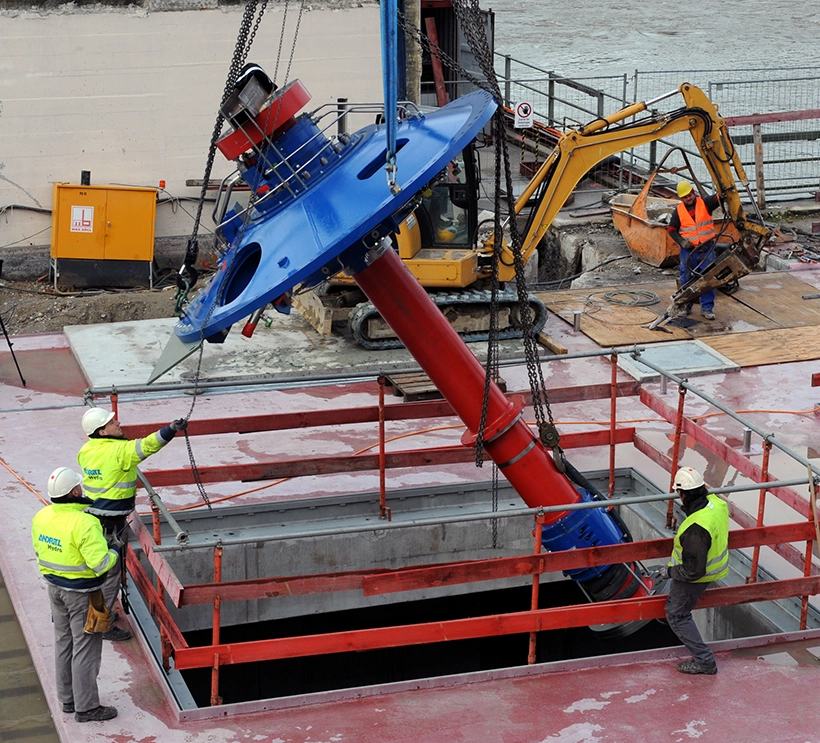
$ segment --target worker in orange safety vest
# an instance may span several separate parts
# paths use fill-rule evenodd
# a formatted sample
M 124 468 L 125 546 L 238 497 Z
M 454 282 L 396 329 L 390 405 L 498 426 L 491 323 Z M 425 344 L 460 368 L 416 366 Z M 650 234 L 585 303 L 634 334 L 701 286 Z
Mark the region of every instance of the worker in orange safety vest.
M 702 274 L 715 260 L 715 235 L 714 222 L 711 215 L 720 204 L 720 200 L 715 194 L 701 198 L 695 191 L 690 183 L 681 180 L 677 187 L 677 192 L 681 201 L 672 213 L 668 228 L 670 236 L 680 247 L 680 283 L 682 287 L 692 279 Z M 708 320 L 715 320 L 714 308 L 715 290 L 713 289 L 700 296 L 701 315 Z M 691 313 L 692 306 L 688 305 L 679 312 L 678 317 L 685 317 Z

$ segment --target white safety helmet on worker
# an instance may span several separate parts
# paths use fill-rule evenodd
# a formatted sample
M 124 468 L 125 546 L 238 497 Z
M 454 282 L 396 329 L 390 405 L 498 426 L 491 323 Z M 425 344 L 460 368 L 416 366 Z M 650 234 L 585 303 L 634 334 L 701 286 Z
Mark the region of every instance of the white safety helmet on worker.
M 115 417 L 114 413 L 98 407 L 92 407 L 83 414 L 82 421 L 82 427 L 87 436 L 91 436 L 96 431 L 103 427 Z
M 68 495 L 77 486 L 82 484 L 82 476 L 75 471 L 67 467 L 59 467 L 52 472 L 49 478 L 47 487 L 48 493 L 51 499 L 60 498 Z
M 679 198 L 683 198 L 693 191 L 693 187 L 688 181 L 682 181 L 677 184 L 677 194 Z
M 674 483 L 675 490 L 694 490 L 704 485 L 704 481 L 702 475 L 696 470 L 690 467 L 686 467 L 678 470 L 675 476 Z

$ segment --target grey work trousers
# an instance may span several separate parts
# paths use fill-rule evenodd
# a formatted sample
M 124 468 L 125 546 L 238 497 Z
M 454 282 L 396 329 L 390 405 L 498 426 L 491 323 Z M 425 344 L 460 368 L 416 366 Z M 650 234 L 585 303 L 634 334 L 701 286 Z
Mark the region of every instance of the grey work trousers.
M 48 589 L 55 635 L 55 660 L 57 693 L 60 704 L 74 703 L 76 711 L 86 712 L 100 705 L 97 683 L 97 678 L 100 669 L 103 640 L 101 634 L 86 634 L 83 630 L 87 619 L 89 594 L 64 589 L 49 583 Z
M 105 604 L 113 613 L 115 602 L 120 592 L 122 584 L 122 560 L 124 559 L 126 547 L 119 547 L 118 552 L 118 561 L 114 568 L 107 573 L 102 588 Z M 129 532 L 125 516 L 120 519 L 106 518 L 101 520 L 105 537 L 110 546 L 118 541 L 127 542 Z
M 689 583 L 672 579 L 665 609 L 668 624 L 696 661 L 704 666 L 711 668 L 717 667 L 714 654 L 703 640 L 692 615 L 692 611 L 709 583 Z
M 121 589 L 121 571 L 119 559 L 114 568 L 108 571 L 105 576 L 105 581 L 102 587 L 103 596 L 106 606 L 113 612 L 114 608 L 114 604 L 118 596 Z

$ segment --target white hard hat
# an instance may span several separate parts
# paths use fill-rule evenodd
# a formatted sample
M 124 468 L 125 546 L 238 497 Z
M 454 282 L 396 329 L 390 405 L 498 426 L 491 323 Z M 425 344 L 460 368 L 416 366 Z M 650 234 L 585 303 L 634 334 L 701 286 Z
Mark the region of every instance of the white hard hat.
M 59 498 L 67 495 L 77 486 L 82 484 L 82 478 L 80 474 L 73 470 L 67 467 L 59 467 L 53 471 L 49 478 L 47 487 L 49 495 L 51 499 Z
M 686 490 L 694 490 L 704 485 L 704 481 L 702 475 L 696 470 L 690 467 L 679 469 L 675 476 L 674 485 L 675 489 Z
M 82 427 L 87 436 L 91 436 L 96 431 L 104 426 L 115 417 L 115 414 L 102 408 L 92 407 L 83 414 L 82 421 Z

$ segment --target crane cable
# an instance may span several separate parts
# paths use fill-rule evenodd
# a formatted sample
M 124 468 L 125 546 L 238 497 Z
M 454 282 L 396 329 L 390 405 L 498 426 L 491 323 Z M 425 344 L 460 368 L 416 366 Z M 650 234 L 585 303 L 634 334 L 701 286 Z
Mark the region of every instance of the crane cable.
M 196 279 L 196 272 L 192 269 L 198 253 L 197 234 L 206 192 L 215 155 L 216 145 L 224 123 L 222 107 L 231 93 L 242 67 L 245 63 L 267 6 L 268 0 L 248 0 L 243 16 L 209 148 L 205 174 L 194 226 L 180 275 L 187 269 L 188 277 L 194 280 L 184 280 L 178 291 L 176 308 L 180 309 Z M 191 406 L 184 420 L 189 421 L 193 414 L 200 389 L 199 385 L 205 344 L 205 328 L 217 306 L 221 304 L 222 293 L 225 288 L 224 282 L 209 309 L 205 320 L 201 325 L 198 357 L 195 371 Z M 184 431 L 190 466 L 198 492 L 210 510 L 211 505 L 196 463 L 187 427 Z M 290 72 L 305 6 L 305 0 L 301 0 L 285 76 L 286 82 Z M 285 4 L 274 76 L 274 82 L 278 73 L 290 0 L 285 0 Z M 252 190 L 249 204 L 243 215 L 242 223 L 234 244 L 238 244 L 248 225 L 256 195 Z M 229 267 L 236 255 L 236 250 L 226 259 L 226 271 Z M 275 115 L 280 115 L 278 106 Z

